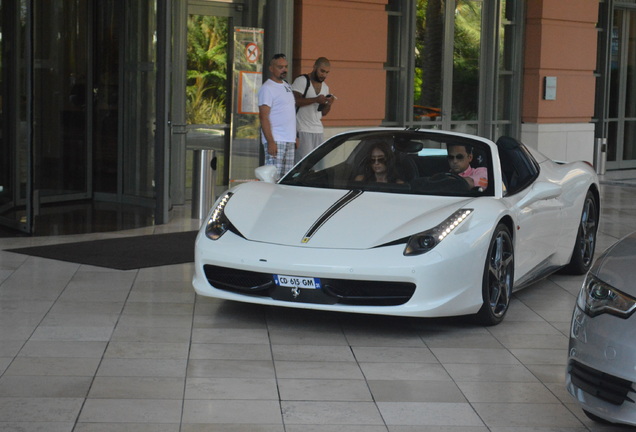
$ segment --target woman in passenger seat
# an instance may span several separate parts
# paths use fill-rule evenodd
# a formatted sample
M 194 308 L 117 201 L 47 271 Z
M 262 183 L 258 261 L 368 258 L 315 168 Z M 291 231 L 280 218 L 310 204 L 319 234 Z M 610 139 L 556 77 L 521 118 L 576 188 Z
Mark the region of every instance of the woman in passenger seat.
M 354 180 L 368 182 L 393 183 L 405 183 L 400 177 L 395 165 L 395 156 L 389 145 L 386 142 L 380 141 L 373 143 L 367 156 L 364 161 L 363 173 L 356 176 Z

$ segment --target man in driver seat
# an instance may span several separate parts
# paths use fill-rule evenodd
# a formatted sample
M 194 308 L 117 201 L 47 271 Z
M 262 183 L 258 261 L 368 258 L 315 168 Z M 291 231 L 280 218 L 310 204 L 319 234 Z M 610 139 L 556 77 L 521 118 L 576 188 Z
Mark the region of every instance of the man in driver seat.
M 447 156 L 450 169 L 450 172 L 460 176 L 469 184 L 470 188 L 477 187 L 484 189 L 488 186 L 488 173 L 486 167 L 479 167 L 473 168 L 470 164 L 473 159 L 473 153 L 472 146 L 463 144 L 449 144 L 447 148 Z

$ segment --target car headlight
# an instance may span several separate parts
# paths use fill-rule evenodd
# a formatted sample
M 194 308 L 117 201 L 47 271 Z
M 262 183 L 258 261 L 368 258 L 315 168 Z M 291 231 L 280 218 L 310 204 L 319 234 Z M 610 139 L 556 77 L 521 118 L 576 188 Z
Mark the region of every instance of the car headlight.
M 227 193 L 220 199 L 219 199 L 211 215 L 206 224 L 205 233 L 207 237 L 213 240 L 217 240 L 230 228 L 231 224 L 229 220 L 225 215 L 224 210 L 228 202 L 232 195 L 232 193 Z
M 636 310 L 636 299 L 620 291 L 589 273 L 585 279 L 577 299 L 577 306 L 587 314 L 592 317 L 605 313 L 608 313 L 626 319 Z
M 405 256 L 411 256 L 423 254 L 431 250 L 447 237 L 453 231 L 466 220 L 466 219 L 473 211 L 473 209 L 460 209 L 434 228 L 412 236 L 408 241 L 404 253 Z

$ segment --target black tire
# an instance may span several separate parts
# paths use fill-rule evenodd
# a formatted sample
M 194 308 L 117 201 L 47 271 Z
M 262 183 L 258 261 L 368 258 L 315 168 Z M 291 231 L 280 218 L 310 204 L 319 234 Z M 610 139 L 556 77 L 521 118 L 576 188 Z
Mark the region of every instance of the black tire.
M 586 273 L 592 265 L 596 243 L 599 215 L 595 195 L 590 191 L 588 191 L 584 202 L 576 238 L 573 249 L 571 260 L 562 270 L 563 273 L 574 275 L 580 275 Z
M 489 326 L 499 324 L 504 318 L 510 303 L 514 279 L 514 247 L 509 229 L 503 224 L 499 224 L 496 228 L 490 242 L 484 268 L 482 288 L 483 305 L 475 317 L 479 324 Z

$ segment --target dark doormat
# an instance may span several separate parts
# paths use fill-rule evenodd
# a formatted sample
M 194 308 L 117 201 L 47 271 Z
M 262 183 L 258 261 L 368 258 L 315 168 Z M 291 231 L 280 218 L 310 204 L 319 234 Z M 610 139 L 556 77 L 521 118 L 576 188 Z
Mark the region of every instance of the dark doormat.
M 76 263 L 122 270 L 126 270 L 194 262 L 194 245 L 197 231 L 138 236 L 51 245 L 10 249 L 6 251 Z

